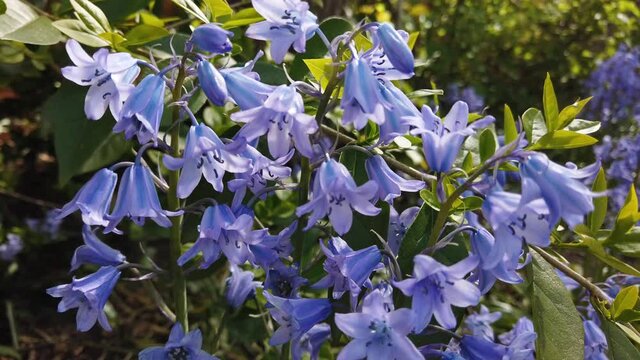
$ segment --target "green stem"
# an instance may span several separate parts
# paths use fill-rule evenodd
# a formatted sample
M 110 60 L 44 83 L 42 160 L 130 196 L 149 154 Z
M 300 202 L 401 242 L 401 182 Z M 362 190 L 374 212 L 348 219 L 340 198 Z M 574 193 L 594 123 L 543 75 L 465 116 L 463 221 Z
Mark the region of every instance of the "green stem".
M 472 174 L 471 174 L 467 180 L 450 195 L 440 209 L 434 223 L 433 230 L 430 235 L 426 248 L 433 248 L 437 242 L 440 235 L 444 227 L 446 221 L 449 215 L 449 213 L 454 203 L 471 185 L 475 179 L 491 167 L 495 161 L 491 161 L 485 163 Z
M 529 248 L 534 250 L 551 265 L 575 281 L 590 292 L 591 295 L 611 305 L 611 299 L 604 291 L 581 275 L 559 260 L 539 247 L 534 245 L 529 245 Z
M 217 352 L 219 349 L 220 337 L 221 339 L 223 329 L 229 316 L 230 311 L 229 310 L 231 309 L 226 309 L 223 314 L 217 329 L 213 345 L 214 352 Z
M 187 332 L 189 328 L 188 323 L 187 295 L 185 278 L 181 268 L 177 263 L 182 250 L 182 216 L 176 216 L 171 218 L 172 224 L 170 235 L 170 271 L 173 284 L 173 296 L 176 318 Z M 177 191 L 179 176 L 179 171 L 170 171 L 169 178 L 169 189 L 167 193 L 168 208 L 171 212 L 180 209 L 180 201 L 177 195 Z M 173 150 L 173 157 L 180 157 L 180 111 L 179 107 L 174 107 L 172 116 L 172 120 L 174 125 L 170 133 L 171 140 L 170 145 Z M 179 67 L 174 89 L 172 93 L 173 101 L 179 101 L 182 95 L 182 88 L 186 77 L 185 66 L 187 57 L 185 56 L 182 60 L 181 66 Z

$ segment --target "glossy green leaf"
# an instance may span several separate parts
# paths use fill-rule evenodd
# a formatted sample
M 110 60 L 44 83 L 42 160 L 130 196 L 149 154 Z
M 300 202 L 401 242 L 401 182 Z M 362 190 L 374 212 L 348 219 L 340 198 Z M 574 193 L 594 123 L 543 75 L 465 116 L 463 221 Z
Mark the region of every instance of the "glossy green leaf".
M 636 268 L 613 256 L 606 251 L 603 245 L 605 244 L 601 242 L 588 236 L 580 236 L 583 245 L 587 246 L 589 252 L 600 260 L 613 268 L 626 274 L 636 276 L 640 276 L 640 272 Z
M 640 220 L 640 215 L 638 212 L 638 200 L 635 189 L 635 185 L 631 184 L 630 188 L 623 206 L 617 215 L 613 230 L 606 243 L 616 242 Z
M 80 20 L 72 19 L 64 19 L 53 22 L 53 26 L 65 35 L 75 40 L 84 45 L 94 47 L 102 47 L 109 46 L 110 43 L 100 37 L 89 32 Z
M 223 24 L 223 28 L 227 29 L 231 29 L 237 27 L 244 26 L 259 22 L 265 19 L 253 8 L 247 8 L 239 11 L 230 16 L 230 18 Z
M 629 286 L 622 289 L 620 291 L 616 296 L 613 303 L 611 310 L 611 314 L 614 320 L 618 320 L 623 311 L 628 310 L 633 310 L 638 300 L 639 291 L 638 286 Z
M 233 9 L 229 5 L 226 0 L 204 0 L 204 2 L 207 6 L 211 12 L 214 21 L 219 18 L 225 16 L 233 14 Z
M 5 0 L 6 10 L 0 17 L 0 39 L 16 41 L 29 44 L 42 45 L 50 45 L 55 44 L 64 39 L 59 31 L 54 27 L 48 18 L 39 16 L 33 9 L 23 2 L 19 0 Z
M 122 44 L 125 46 L 136 46 L 146 44 L 165 37 L 169 35 L 169 31 L 163 28 L 145 24 L 140 24 L 133 28 L 125 34 L 126 41 Z
M 479 150 L 480 158 L 483 163 L 489 159 L 495 152 L 498 146 L 497 139 L 494 133 L 491 129 L 486 129 L 481 132 L 479 139 Z
M 320 84 L 322 89 L 325 89 L 330 79 L 332 71 L 331 67 L 332 65 L 332 60 L 329 58 L 321 58 L 317 59 L 305 59 L 303 60 L 306 65 L 313 76 Z
M 583 109 L 592 98 L 593 97 L 589 97 L 582 100 L 577 101 L 573 104 L 566 107 L 559 113 L 558 118 L 558 128 L 561 129 L 570 124 Z
M 398 255 L 398 260 L 403 276 L 407 274 L 411 274 L 413 267 L 413 258 L 418 254 L 422 252 L 426 247 L 427 242 L 430 235 L 433 230 L 433 226 L 437 215 L 437 211 L 433 209 L 430 205 L 425 202 L 421 207 L 413 223 L 409 226 L 401 243 Z
M 592 121 L 581 119 L 575 119 L 569 123 L 564 129 L 567 130 L 583 134 L 590 134 L 598 131 L 601 127 L 601 122 L 597 121 Z
M 545 122 L 546 126 L 550 131 L 555 130 L 559 128 L 558 118 L 559 114 L 559 110 L 557 101 L 552 81 L 548 72 L 544 83 L 543 94 L 543 103 Z
M 89 0 L 69 0 L 72 6 L 78 19 L 92 32 L 95 34 L 107 33 L 112 31 L 109 21 L 103 11 Z
M 606 219 L 608 202 L 608 198 L 606 195 L 593 198 L 594 210 L 589 216 L 589 226 L 592 231 L 595 232 L 600 229 Z M 601 167 L 599 170 L 595 180 L 592 187 L 593 192 L 598 193 L 604 193 L 607 189 L 607 184 L 604 169 Z
M 112 129 L 115 123 L 108 111 L 103 119 L 96 121 L 89 121 L 84 114 L 84 97 L 88 88 L 65 84 L 44 104 L 42 115 L 44 121 L 48 121 L 53 129 L 54 143 L 58 165 L 58 178 L 60 185 L 64 185 L 71 178 L 76 175 L 93 171 L 117 161 L 130 149 L 130 144 L 124 140 L 122 134 L 113 134 Z
M 524 127 L 526 137 L 529 143 L 531 144 L 535 143 L 539 139 L 547 133 L 547 128 L 545 124 L 544 118 L 541 111 L 534 108 L 530 108 L 524 112 L 522 116 L 523 127 Z
M 206 15 L 202 11 L 198 5 L 191 0 L 170 0 L 185 11 L 204 23 L 208 23 L 209 21 Z
M 610 360 L 617 360 L 640 359 L 640 352 L 629 339 L 616 323 L 607 319 L 599 313 L 601 325 L 601 327 L 607 339 L 608 346 L 608 350 L 607 352 Z
M 526 268 L 528 284 L 527 294 L 531 300 L 532 318 L 537 335 L 536 344 L 536 354 L 537 358 L 548 360 L 584 360 L 584 333 L 582 320 L 574 304 L 570 294 L 555 272 L 554 268 L 535 252 L 531 252 L 532 261 Z
M 505 144 L 508 144 L 514 141 L 518 136 L 517 128 L 516 127 L 516 123 L 512 112 L 509 106 L 506 103 L 504 106 L 504 128 Z
M 555 130 L 557 131 L 550 132 L 541 137 L 536 143 L 528 148 L 532 150 L 545 149 L 567 149 L 578 148 L 592 145 L 597 143 L 597 139 L 585 134 L 578 133 L 565 130 Z

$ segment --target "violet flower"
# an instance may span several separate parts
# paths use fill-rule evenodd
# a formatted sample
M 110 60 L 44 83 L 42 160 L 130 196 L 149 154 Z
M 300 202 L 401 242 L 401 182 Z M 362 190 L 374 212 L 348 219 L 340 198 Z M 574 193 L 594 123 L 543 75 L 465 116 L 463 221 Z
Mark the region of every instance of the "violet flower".
M 260 82 L 260 77 L 257 73 L 252 71 L 257 59 L 261 57 L 263 53 L 260 51 L 253 60 L 248 62 L 242 67 L 237 67 L 219 70 L 225 80 L 228 93 L 230 98 L 239 106 L 241 110 L 245 110 L 261 106 L 267 98 L 273 91 L 275 87 Z
M 268 302 L 269 310 L 270 314 L 280 326 L 274 333 L 269 342 L 270 345 L 274 346 L 283 344 L 289 341 L 298 341 L 307 332 L 317 324 L 325 320 L 332 313 L 331 303 L 326 299 L 309 299 L 305 298 L 293 299 L 286 299 L 272 295 L 264 291 L 264 295 Z
M 141 351 L 138 355 L 138 360 L 159 360 L 178 359 L 201 360 L 217 360 L 218 358 L 207 353 L 201 349 L 202 345 L 202 333 L 197 329 L 185 334 L 183 327 L 180 323 L 176 323 L 172 328 L 167 343 L 163 346 L 156 346 L 147 348 Z
M 321 323 L 313 326 L 309 331 L 304 334 L 296 341 L 292 343 L 291 350 L 293 360 L 303 360 L 303 353 L 309 353 L 309 360 L 315 360 L 319 359 L 320 351 L 323 343 L 331 337 L 331 330 L 329 325 L 325 323 Z
M 226 30 L 217 25 L 212 23 L 208 23 L 199 26 L 194 29 L 189 42 L 195 45 L 198 49 L 217 54 L 223 54 L 231 51 L 232 47 L 230 39 L 234 34 L 230 31 Z
M 260 286 L 260 282 L 254 281 L 254 273 L 250 271 L 244 271 L 234 264 L 230 264 L 230 270 L 231 274 L 229 278 L 227 278 L 227 288 L 225 294 L 226 299 L 230 306 L 235 309 L 240 308 L 247 299 L 247 298 L 255 296 L 255 289 Z
M 22 251 L 23 247 L 23 242 L 20 236 L 16 234 L 6 234 L 6 242 L 0 244 L 0 260 L 7 262 L 11 261 Z
M 164 97 L 166 88 L 166 84 L 162 74 L 156 75 L 148 75 L 133 89 L 123 106 L 113 130 L 114 133 L 124 132 L 125 139 L 129 140 L 136 136 L 140 144 L 145 144 L 149 142 L 157 143 L 158 132 L 164 109 Z
M 403 178 L 391 170 L 384 159 L 378 154 L 367 159 L 365 163 L 366 171 L 370 180 L 375 181 L 378 186 L 378 198 L 391 204 L 393 203 L 393 200 L 401 195 L 401 191 L 410 192 L 415 192 L 419 191 L 425 187 L 425 183 L 423 181 L 415 180 L 408 180 Z
M 82 236 L 84 241 L 84 245 L 82 245 L 75 250 L 71 263 L 71 272 L 77 269 L 84 264 L 90 264 L 102 266 L 112 266 L 116 267 L 126 261 L 126 257 L 119 251 L 112 248 L 100 240 L 88 225 L 83 225 Z
M 61 219 L 78 210 L 82 212 L 82 220 L 87 225 L 94 225 L 107 226 L 108 221 L 105 217 L 109 209 L 118 178 L 116 173 L 109 169 L 105 168 L 95 173 L 93 177 L 77 192 L 73 199 L 63 206 L 56 214 L 56 219 Z

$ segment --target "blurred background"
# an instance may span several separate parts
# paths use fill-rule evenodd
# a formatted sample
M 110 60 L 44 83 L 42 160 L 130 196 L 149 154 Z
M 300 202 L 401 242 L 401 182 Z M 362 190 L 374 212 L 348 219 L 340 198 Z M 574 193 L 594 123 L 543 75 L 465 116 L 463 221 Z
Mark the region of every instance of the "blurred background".
M 346 17 L 354 23 L 362 19 L 392 22 L 399 28 L 420 34 L 414 50 L 418 64 L 416 77 L 406 85 L 415 89 L 436 87 L 445 90 L 440 106 L 447 107 L 457 100 L 467 101 L 473 110 L 492 114 L 501 120 L 503 105 L 508 104 L 518 115 L 530 107 L 542 107 L 542 85 L 547 72 L 551 74 L 560 105 L 565 106 L 580 98 L 595 96 L 581 118 L 603 122 L 596 136 L 600 142 L 595 148 L 572 153 L 574 162 L 603 161 L 614 200 L 609 212 L 616 214 L 630 185 L 638 184 L 640 144 L 640 22 L 640 1 L 558 0 L 493 0 L 379 1 L 311 0 L 312 11 L 322 20 L 334 16 Z M 56 314 L 57 301 L 45 295 L 45 288 L 69 281 L 68 265 L 72 251 L 81 243 L 79 219 L 69 219 L 61 223 L 53 220 L 51 210 L 63 205 L 88 178 L 86 172 L 93 169 L 80 152 L 63 155 L 79 159 L 75 171 L 59 164 L 56 143 L 74 134 L 52 125 L 73 119 L 69 109 L 75 107 L 82 113 L 82 102 L 65 100 L 59 91 L 62 83 L 60 68 L 69 64 L 62 42 L 54 46 L 32 46 L 9 41 L 0 41 L 0 302 L 0 358 L 13 356 L 17 347 L 27 359 L 106 359 L 131 357 L 147 343 L 164 341 L 168 327 L 152 301 L 136 283 L 119 285 L 108 306 L 109 316 L 118 318 L 114 331 L 108 334 L 96 329 L 83 335 L 76 332 L 72 313 Z M 174 32 L 189 33 L 189 24 L 181 20 L 185 15 L 168 0 L 105 0 L 96 2 L 119 28 L 126 28 L 141 21 L 152 21 Z M 236 334 L 229 334 L 235 345 L 228 358 L 252 358 L 259 353 L 255 339 L 262 338 L 251 317 L 237 318 Z M 221 297 L 215 279 L 201 279 L 192 290 L 203 297 L 194 299 L 196 312 L 216 311 L 207 306 Z M 72 7 L 64 0 L 32 0 L 31 4 L 51 19 L 68 18 Z M 247 44 L 242 56 L 252 58 L 258 45 Z M 119 248 L 139 253 L 135 243 L 118 243 Z M 230 0 L 230 5 L 237 10 L 250 2 Z M 115 161 L 129 150 L 124 148 L 110 154 Z M 209 116 L 214 112 L 205 106 L 199 116 Z M 148 241 L 154 241 L 153 234 L 145 233 Z M 109 142 L 104 151 L 113 150 Z

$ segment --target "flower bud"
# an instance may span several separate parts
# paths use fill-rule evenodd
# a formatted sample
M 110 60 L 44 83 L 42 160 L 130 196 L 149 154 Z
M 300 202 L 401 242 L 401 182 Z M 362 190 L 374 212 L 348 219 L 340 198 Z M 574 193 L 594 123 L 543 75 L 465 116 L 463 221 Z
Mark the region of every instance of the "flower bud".
M 198 62 L 198 67 L 197 72 L 201 87 L 207 97 L 214 105 L 221 106 L 225 104 L 228 95 L 226 83 L 220 72 L 209 62 L 204 60 Z
M 217 25 L 209 23 L 198 27 L 193 32 L 190 41 L 200 49 L 208 52 L 220 54 L 228 52 L 233 48 L 229 38 L 233 36 L 232 32 L 223 29 Z
M 414 72 L 414 57 L 406 41 L 392 25 L 387 23 L 382 23 L 377 30 L 377 35 L 381 43 L 383 50 L 395 68 L 404 73 L 410 74 Z

